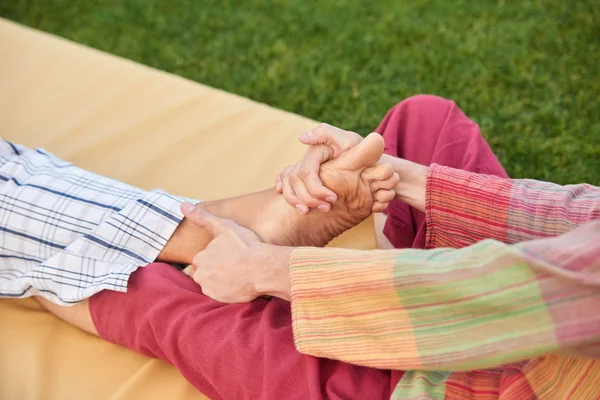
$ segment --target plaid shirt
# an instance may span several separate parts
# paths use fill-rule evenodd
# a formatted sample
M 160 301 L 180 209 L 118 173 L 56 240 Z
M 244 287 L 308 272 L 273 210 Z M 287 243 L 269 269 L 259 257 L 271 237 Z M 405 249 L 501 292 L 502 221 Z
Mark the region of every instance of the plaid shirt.
M 600 189 L 589 185 L 562 186 L 529 180 L 512 180 L 480 175 L 433 165 L 428 173 L 426 213 L 428 227 L 427 250 L 406 249 L 379 251 L 298 248 L 293 254 L 291 265 L 293 327 L 296 347 L 303 353 L 373 367 L 405 371 L 395 389 L 392 398 L 475 399 L 568 399 L 600 399 L 600 362 L 593 359 L 600 355 Z
M 0 297 L 24 297 L 39 295 L 59 304 L 68 305 L 82 300 L 104 289 L 125 292 L 129 275 L 137 268 L 154 261 L 183 217 L 178 209 L 182 200 L 161 191 L 146 192 L 117 181 L 85 171 L 40 149 L 32 150 L 0 139 Z

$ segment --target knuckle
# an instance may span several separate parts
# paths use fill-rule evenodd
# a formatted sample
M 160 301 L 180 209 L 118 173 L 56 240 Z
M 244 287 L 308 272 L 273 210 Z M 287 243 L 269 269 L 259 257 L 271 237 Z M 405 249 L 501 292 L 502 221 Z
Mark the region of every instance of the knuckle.
M 353 131 L 345 130 L 339 130 L 344 134 L 343 136 L 347 143 L 357 144 L 358 142 L 362 141 L 363 138 L 357 133 Z
M 394 172 L 393 167 L 389 164 L 385 163 L 380 165 L 382 165 L 382 174 L 388 177 L 390 177 L 392 176 Z
M 315 129 L 321 132 L 329 130 L 332 126 L 330 124 L 324 123 L 320 123 Z
M 301 178 L 306 178 L 307 176 L 311 175 L 312 171 L 308 168 L 304 166 L 300 167 L 299 167 L 297 171 L 297 176 Z
M 389 178 L 391 179 L 386 180 L 384 185 L 383 186 L 384 188 L 388 190 L 392 190 L 397 186 L 398 182 L 396 180 Z
M 193 281 L 202 286 L 204 284 L 203 279 L 203 278 L 199 272 L 198 270 L 195 270 L 192 275 L 191 278 L 192 276 Z
M 325 123 L 321 123 L 312 131 L 316 134 L 322 136 L 327 136 L 333 132 L 334 128 L 332 125 Z
M 385 190 L 382 195 L 384 199 L 384 203 L 385 201 L 386 203 L 392 201 L 395 196 L 395 192 L 392 190 Z
M 228 233 L 232 232 L 234 227 L 235 227 L 235 223 L 231 220 L 227 219 L 228 220 L 224 220 L 219 224 L 219 228 L 220 228 L 227 233 Z
M 196 271 L 199 264 L 200 265 L 201 263 L 202 253 L 200 252 L 195 255 L 192 260 L 192 264 L 191 264 L 194 269 L 194 271 Z
M 281 170 L 280 175 L 282 175 L 289 174 L 289 173 L 292 169 L 295 166 L 293 165 L 287 165 Z
M 399 183 L 393 180 L 388 180 L 384 186 L 385 189 L 390 190 L 394 190 L 394 189 L 397 185 Z

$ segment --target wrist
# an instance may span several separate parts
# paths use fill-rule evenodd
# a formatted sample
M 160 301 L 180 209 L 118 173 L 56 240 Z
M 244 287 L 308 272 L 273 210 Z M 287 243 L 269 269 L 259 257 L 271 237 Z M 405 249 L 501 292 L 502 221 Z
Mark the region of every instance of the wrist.
M 175 263 L 188 264 L 192 263 L 193 258 L 199 251 L 203 250 L 212 239 L 212 235 L 204 229 L 197 226 L 186 218 L 184 217 L 171 236 L 158 256 L 156 260 L 171 263 Z
M 399 176 L 400 180 L 395 189 L 397 199 L 421 211 L 425 212 L 426 188 L 426 183 L 428 167 L 410 161 L 384 154 L 379 161 L 391 164 L 394 170 Z
M 264 295 L 276 297 L 289 301 L 291 292 L 289 268 L 290 260 L 294 248 L 261 243 L 256 245 L 255 249 L 258 253 L 255 259 L 261 260 L 258 266 L 258 273 L 254 274 L 255 278 L 254 287 L 256 291 L 260 296 Z

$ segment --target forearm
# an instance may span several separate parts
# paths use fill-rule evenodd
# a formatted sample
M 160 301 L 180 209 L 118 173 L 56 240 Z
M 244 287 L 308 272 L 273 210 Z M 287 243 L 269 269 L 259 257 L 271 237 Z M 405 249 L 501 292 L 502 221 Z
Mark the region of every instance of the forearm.
M 600 237 L 600 222 L 586 225 L 562 237 L 538 240 L 523 245 L 511 246 L 494 241 L 487 241 L 459 250 L 446 249 L 424 250 L 360 251 L 336 249 L 299 249 L 294 252 L 290 266 L 292 289 L 291 293 L 295 342 L 299 351 L 315 356 L 331 358 L 366 366 L 402 370 L 468 370 L 492 367 L 559 351 L 570 352 L 600 342 L 600 318 L 591 311 L 600 307 L 599 277 L 597 271 L 600 264 L 600 249 L 593 245 Z

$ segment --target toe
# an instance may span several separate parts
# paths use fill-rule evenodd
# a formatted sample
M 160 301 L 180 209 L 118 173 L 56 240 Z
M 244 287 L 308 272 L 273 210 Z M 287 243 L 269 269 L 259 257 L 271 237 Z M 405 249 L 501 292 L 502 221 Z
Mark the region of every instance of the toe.
M 354 147 L 342 154 L 341 156 L 334 160 L 336 168 L 360 172 L 367 168 L 372 166 L 378 162 L 384 150 L 385 144 L 382 136 L 377 133 L 370 133 L 364 140 Z

